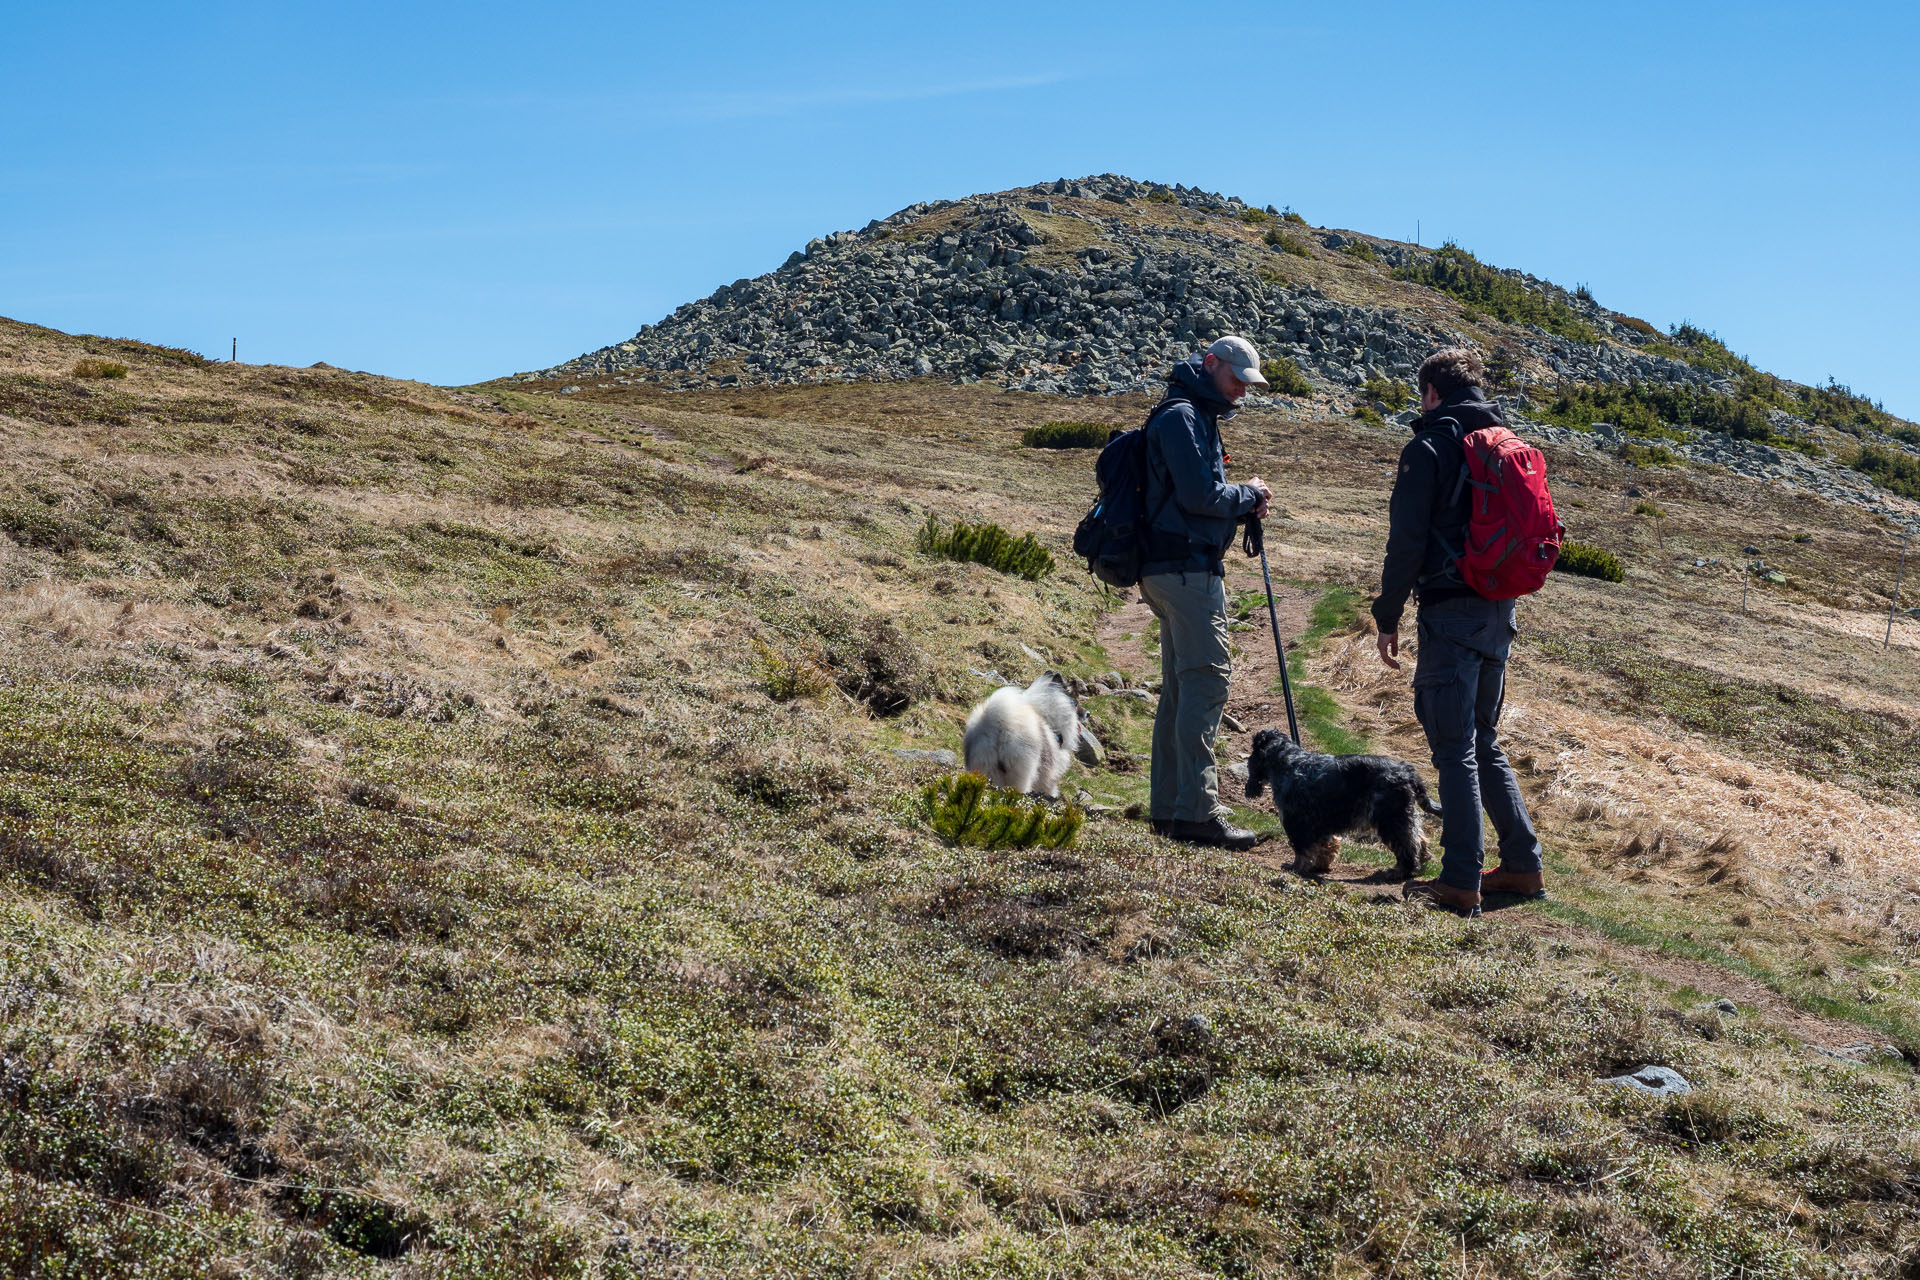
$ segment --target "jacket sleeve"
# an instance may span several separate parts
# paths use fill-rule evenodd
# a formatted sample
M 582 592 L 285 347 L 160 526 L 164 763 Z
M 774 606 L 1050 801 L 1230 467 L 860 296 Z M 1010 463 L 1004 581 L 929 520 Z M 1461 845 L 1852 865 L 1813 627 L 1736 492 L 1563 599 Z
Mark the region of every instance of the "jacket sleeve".
M 1188 404 L 1178 403 L 1169 406 L 1154 419 L 1150 435 L 1157 438 L 1162 459 L 1173 486 L 1173 501 L 1181 510 L 1197 515 L 1233 520 L 1252 511 L 1258 504 L 1258 493 L 1249 485 L 1222 482 L 1216 474 L 1210 450 L 1203 439 L 1195 411 Z
M 1390 501 L 1390 526 L 1380 592 L 1372 607 L 1372 614 L 1382 634 L 1397 632 L 1406 603 L 1414 588 L 1426 556 L 1438 478 L 1438 458 L 1432 449 L 1416 438 L 1403 448 Z

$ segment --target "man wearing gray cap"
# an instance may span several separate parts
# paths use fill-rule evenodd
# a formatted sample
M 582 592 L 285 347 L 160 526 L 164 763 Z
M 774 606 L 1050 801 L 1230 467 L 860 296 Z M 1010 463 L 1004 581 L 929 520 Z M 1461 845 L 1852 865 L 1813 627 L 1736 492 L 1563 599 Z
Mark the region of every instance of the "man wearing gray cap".
M 1219 800 L 1214 745 L 1227 698 L 1230 668 L 1223 558 L 1243 517 L 1265 517 L 1271 490 L 1258 476 L 1245 484 L 1228 483 L 1219 425 L 1252 385 L 1266 385 L 1256 348 L 1244 338 L 1228 335 L 1173 367 L 1167 395 L 1147 423 L 1145 509 L 1150 513 L 1140 592 L 1160 622 L 1162 686 L 1153 732 L 1149 816 L 1153 831 L 1182 842 L 1239 849 L 1250 848 L 1258 839 L 1253 832 L 1233 826 Z

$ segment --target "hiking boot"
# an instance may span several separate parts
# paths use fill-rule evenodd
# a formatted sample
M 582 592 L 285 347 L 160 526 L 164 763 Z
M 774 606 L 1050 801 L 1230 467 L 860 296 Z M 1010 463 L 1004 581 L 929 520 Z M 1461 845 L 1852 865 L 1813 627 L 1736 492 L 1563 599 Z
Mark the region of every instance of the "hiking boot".
M 1172 824 L 1172 819 L 1150 817 L 1147 821 L 1152 835 L 1165 837 L 1169 835 L 1169 830 Z
M 1241 851 L 1251 849 L 1258 842 L 1259 836 L 1251 830 L 1239 828 L 1216 816 L 1200 821 L 1174 820 L 1167 823 L 1165 834 L 1168 838 L 1183 843 Z
M 1403 900 L 1415 902 L 1433 909 L 1448 911 L 1465 918 L 1472 918 L 1481 915 L 1481 893 L 1459 889 L 1437 879 L 1407 882 L 1403 890 Z
M 1537 871 L 1525 873 L 1508 871 L 1498 867 L 1482 874 L 1481 889 L 1482 894 L 1495 893 L 1516 896 L 1530 900 L 1543 900 L 1548 896 L 1544 884 L 1543 872 Z

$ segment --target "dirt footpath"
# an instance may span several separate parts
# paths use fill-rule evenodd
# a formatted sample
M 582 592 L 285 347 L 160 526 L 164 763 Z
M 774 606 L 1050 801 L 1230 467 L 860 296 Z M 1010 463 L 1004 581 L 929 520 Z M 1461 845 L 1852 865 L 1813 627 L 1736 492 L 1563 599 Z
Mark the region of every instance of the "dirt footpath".
M 1243 727 L 1238 732 L 1223 722 L 1219 755 L 1224 763 L 1243 759 L 1248 755 L 1252 734 L 1265 727 L 1286 727 L 1286 711 L 1279 689 L 1279 669 L 1268 616 L 1262 602 L 1247 617 L 1250 628 L 1233 630 L 1231 637 L 1235 649 L 1227 715 Z M 1154 615 L 1144 602 L 1136 599 L 1104 617 L 1096 634 L 1117 670 L 1134 680 L 1157 679 L 1160 673 L 1157 648 L 1150 657 L 1146 644 Z M 1275 600 L 1282 636 L 1291 648 L 1308 625 L 1313 604 L 1319 597 L 1319 591 L 1276 584 Z M 1252 584 L 1230 579 L 1230 591 L 1260 587 L 1257 577 Z

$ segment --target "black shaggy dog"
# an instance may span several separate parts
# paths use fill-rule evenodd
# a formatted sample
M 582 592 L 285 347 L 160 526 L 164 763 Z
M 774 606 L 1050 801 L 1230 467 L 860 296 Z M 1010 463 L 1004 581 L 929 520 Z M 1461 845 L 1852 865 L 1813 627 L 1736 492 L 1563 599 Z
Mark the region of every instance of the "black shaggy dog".
M 1271 786 L 1277 810 L 1303 874 L 1323 875 L 1335 860 L 1342 835 L 1371 829 L 1395 856 L 1401 878 L 1411 878 L 1427 863 L 1429 848 L 1416 807 L 1440 817 L 1413 765 L 1380 755 L 1333 756 L 1306 750 L 1277 729 L 1263 729 L 1254 736 L 1245 793 L 1254 800 Z

